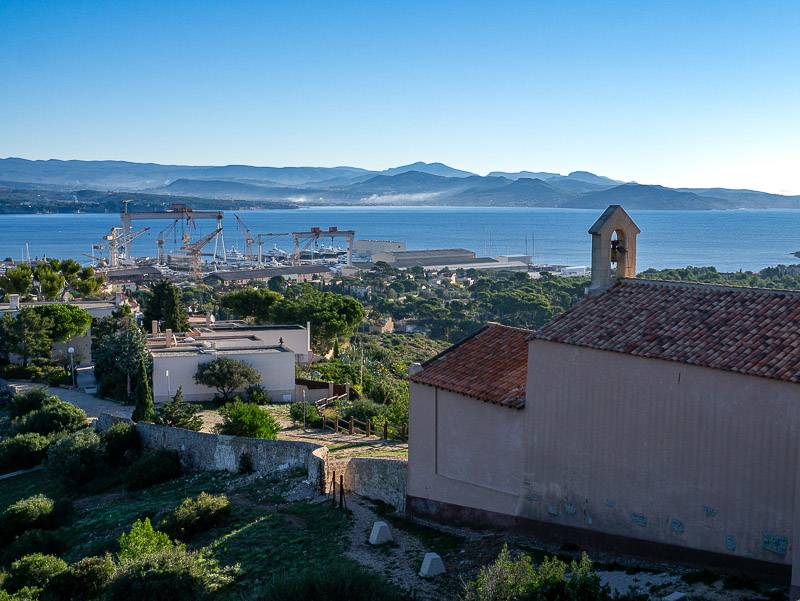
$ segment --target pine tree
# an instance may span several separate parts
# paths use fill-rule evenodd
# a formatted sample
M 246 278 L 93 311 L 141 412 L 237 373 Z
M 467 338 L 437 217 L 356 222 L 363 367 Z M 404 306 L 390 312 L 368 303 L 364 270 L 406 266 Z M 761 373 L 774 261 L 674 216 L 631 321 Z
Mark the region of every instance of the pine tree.
M 188 330 L 188 323 L 185 309 L 182 302 L 179 289 L 167 280 L 163 280 L 153 285 L 151 297 L 144 304 L 144 322 L 148 328 L 153 321 L 159 321 L 163 329 L 170 329 L 176 332 L 182 332 Z
M 135 406 L 132 416 L 133 421 L 138 422 L 153 422 L 155 418 L 154 404 L 146 367 L 145 361 L 141 359 L 134 393 Z
M 182 391 L 182 387 L 179 386 L 174 397 L 171 400 L 159 407 L 157 413 L 156 422 L 160 424 L 197 431 L 201 430 L 203 423 L 201 417 L 199 416 L 195 407 L 184 399 Z

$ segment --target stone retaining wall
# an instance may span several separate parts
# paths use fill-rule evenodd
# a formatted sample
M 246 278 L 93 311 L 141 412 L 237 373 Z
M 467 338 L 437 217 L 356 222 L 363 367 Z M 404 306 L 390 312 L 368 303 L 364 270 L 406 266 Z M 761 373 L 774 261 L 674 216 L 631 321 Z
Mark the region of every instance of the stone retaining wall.
M 351 458 L 347 464 L 344 474 L 344 480 L 345 490 L 364 497 L 385 502 L 401 512 L 405 510 L 407 471 L 407 461 L 400 459 L 374 458 Z
M 179 452 L 182 463 L 191 469 L 237 471 L 241 457 L 248 454 L 254 471 L 261 473 L 269 473 L 295 469 L 307 470 L 308 481 L 321 486 L 325 479 L 325 470 L 328 448 L 310 443 L 292 441 L 256 439 L 206 433 L 148 423 L 138 423 L 135 428 L 145 447 L 153 449 L 172 449 Z M 106 414 L 100 414 L 94 427 L 103 431 L 115 423 L 127 420 Z

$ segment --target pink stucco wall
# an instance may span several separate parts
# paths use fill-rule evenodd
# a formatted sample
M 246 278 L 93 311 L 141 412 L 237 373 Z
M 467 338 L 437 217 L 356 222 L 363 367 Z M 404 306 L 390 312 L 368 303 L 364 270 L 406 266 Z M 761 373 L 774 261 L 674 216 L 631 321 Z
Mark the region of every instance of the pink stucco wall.
M 410 388 L 409 465 L 408 494 L 412 496 L 510 514 L 516 510 L 523 470 L 524 436 L 524 410 L 510 409 L 428 386 L 411 382 Z
M 800 432 L 800 385 L 688 365 L 534 340 L 530 343 L 524 486 L 517 511 L 520 516 L 645 540 L 787 564 L 792 564 L 796 475 L 798 467 L 798 436 Z

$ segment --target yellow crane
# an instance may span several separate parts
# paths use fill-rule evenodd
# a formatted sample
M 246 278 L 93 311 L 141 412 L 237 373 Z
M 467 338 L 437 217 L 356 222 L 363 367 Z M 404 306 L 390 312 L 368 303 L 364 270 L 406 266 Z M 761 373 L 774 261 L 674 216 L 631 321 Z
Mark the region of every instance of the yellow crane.
M 184 243 L 182 249 L 187 251 L 190 256 L 191 269 L 192 273 L 196 275 L 200 273 L 201 255 L 201 249 L 205 246 L 213 239 L 214 239 L 222 232 L 222 228 L 219 227 L 205 235 L 193 243 Z

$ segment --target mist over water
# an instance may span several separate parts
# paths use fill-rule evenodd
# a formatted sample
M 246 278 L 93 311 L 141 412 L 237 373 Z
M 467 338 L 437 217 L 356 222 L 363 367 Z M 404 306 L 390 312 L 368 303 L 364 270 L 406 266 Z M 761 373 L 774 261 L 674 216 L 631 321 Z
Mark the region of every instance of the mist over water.
M 289 210 L 242 211 L 238 213 L 253 233 L 305 231 L 314 226 L 356 230 L 356 238 L 403 240 L 409 248 L 467 248 L 481 255 L 533 254 L 537 263 L 588 265 L 590 261 L 590 240 L 586 230 L 603 211 L 526 208 L 421 207 L 318 207 Z M 770 265 L 799 263 L 791 253 L 800 250 L 800 211 L 782 210 L 741 210 L 737 211 L 630 211 L 642 231 L 638 244 L 638 269 L 710 265 L 726 271 L 757 270 Z M 57 215 L 0 215 L 0 258 L 22 259 L 25 242 L 29 244 L 31 256 L 73 257 L 87 263 L 92 244 L 102 242 L 101 237 L 119 223 L 119 214 L 61 214 Z M 135 222 L 135 229 L 149 225 L 151 230 L 133 243 L 134 255 L 155 255 L 157 232 L 171 222 Z M 244 237 L 237 226 L 232 211 L 227 211 L 224 223 L 226 247 L 244 251 Z M 292 240 L 285 235 L 265 243 L 265 251 L 275 245 L 288 250 Z M 210 230 L 213 222 L 201 222 L 191 233 L 193 239 Z M 168 249 L 180 245 L 180 228 L 176 239 L 170 235 L 166 242 Z M 331 244 L 330 240 L 321 239 L 322 244 Z

